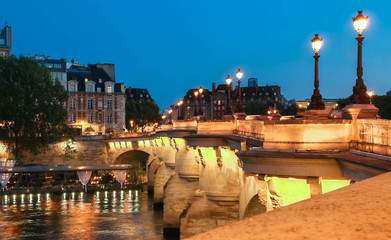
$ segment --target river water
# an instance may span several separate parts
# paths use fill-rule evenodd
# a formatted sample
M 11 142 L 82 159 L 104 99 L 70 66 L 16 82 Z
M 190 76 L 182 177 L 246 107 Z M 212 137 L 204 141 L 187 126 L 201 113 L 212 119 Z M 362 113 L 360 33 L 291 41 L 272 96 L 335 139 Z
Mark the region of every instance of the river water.
M 154 211 L 153 206 L 153 200 L 148 199 L 147 193 L 133 190 L 128 190 L 124 191 L 104 191 L 86 194 L 82 192 L 55 194 L 42 193 L 40 194 L 30 194 L 0 195 L 0 239 L 120 239 L 163 239 L 163 220 L 162 211 Z

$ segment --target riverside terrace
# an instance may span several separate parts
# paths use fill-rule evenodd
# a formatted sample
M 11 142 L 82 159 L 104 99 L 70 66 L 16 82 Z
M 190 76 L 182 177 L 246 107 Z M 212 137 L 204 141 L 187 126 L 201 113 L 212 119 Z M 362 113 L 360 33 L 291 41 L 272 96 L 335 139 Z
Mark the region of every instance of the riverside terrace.
M 161 131 L 149 136 L 139 137 L 119 136 L 109 139 L 89 137 L 77 139 L 74 146 L 77 151 L 72 160 L 61 159 L 62 142 L 53 146 L 45 155 L 27 156 L 18 163 L 19 166 L 30 164 L 57 165 L 105 165 L 130 164 L 140 162 L 146 165 L 149 191 L 153 196 L 155 207 L 162 206 L 164 213 L 164 232 L 180 231 L 181 237 L 187 237 L 252 216 L 292 204 L 313 197 L 322 198 L 324 193 L 346 186 L 353 187 L 352 183 L 376 176 L 391 170 L 391 127 L 391 120 L 340 120 L 302 120 L 268 121 L 241 120 L 229 121 L 174 121 L 172 125 L 165 125 Z M 346 231 L 355 231 L 355 229 L 346 229 Z M 288 207 L 293 208 L 296 204 Z

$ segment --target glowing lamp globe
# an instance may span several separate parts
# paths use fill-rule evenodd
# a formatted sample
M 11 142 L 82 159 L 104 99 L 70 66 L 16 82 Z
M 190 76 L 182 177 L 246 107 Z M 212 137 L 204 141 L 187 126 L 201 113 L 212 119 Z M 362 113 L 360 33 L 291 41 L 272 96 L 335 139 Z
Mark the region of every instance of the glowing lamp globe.
M 232 82 L 232 78 L 228 75 L 226 79 L 227 86 L 228 84 L 229 86 Z
M 239 68 L 238 71 L 236 72 L 236 76 L 239 80 L 243 77 L 243 73 L 242 70 L 241 72 Z
M 319 38 L 317 33 L 316 35 L 315 33 L 315 37 L 311 40 L 312 44 L 313 52 L 314 50 L 317 54 L 320 49 L 321 49 L 322 45 L 323 38 Z
M 364 11 L 358 11 L 358 15 L 357 16 L 353 18 L 353 24 L 356 32 L 358 32 L 360 36 L 364 30 L 365 32 L 365 30 L 367 26 L 368 20 L 368 16 L 366 17 L 362 15 L 362 12 Z

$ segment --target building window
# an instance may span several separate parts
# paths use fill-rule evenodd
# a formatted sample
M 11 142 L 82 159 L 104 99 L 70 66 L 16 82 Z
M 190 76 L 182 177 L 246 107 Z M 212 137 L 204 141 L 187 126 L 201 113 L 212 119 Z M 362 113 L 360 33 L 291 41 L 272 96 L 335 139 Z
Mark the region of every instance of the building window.
M 112 123 L 112 115 L 113 114 L 109 113 L 107 115 L 107 121 L 108 123 Z
M 93 99 L 88 99 L 88 110 L 92 110 L 93 108 Z
M 76 106 L 75 101 L 74 99 L 71 99 L 70 106 L 70 110 L 75 110 L 76 109 L 75 104 Z
M 107 108 L 108 110 L 112 110 L 112 101 L 113 100 L 109 99 L 107 101 Z
M 57 69 L 61 68 L 61 64 L 54 64 L 54 68 L 58 68 Z
M 221 100 L 218 100 L 218 105 L 221 105 Z
M 72 84 L 70 85 L 69 86 L 69 91 L 72 92 L 76 92 L 76 85 Z
M 103 119 L 102 113 L 99 113 L 98 116 L 98 122 L 101 123 Z
M 87 91 L 88 93 L 92 93 L 93 91 L 93 85 L 88 85 L 87 87 Z
M 140 94 L 140 98 L 143 98 L 143 94 Z
M 107 93 L 112 93 L 113 91 L 112 90 L 112 86 L 107 86 Z
M 99 79 L 99 83 L 102 83 L 102 79 L 100 77 Z
M 92 123 L 92 114 L 90 114 L 92 113 L 88 114 L 88 123 Z
M 71 113 L 70 120 L 72 122 L 76 122 L 76 115 L 73 113 Z
M 102 108 L 103 106 L 103 102 L 104 101 L 100 100 L 98 102 L 98 108 Z
M 99 93 L 101 92 L 101 88 L 99 86 L 97 89 L 98 94 Z
M 53 68 L 53 64 L 49 63 L 45 63 L 45 67 L 50 69 Z
M 85 82 L 88 82 L 88 78 L 85 78 Z

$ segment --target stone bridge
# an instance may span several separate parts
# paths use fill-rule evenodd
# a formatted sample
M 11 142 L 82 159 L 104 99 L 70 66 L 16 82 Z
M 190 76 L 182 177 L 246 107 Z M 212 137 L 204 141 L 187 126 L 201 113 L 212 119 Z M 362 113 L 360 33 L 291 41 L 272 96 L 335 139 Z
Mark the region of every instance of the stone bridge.
M 164 232 L 179 231 L 182 237 L 186 237 L 251 216 L 306 199 L 391 170 L 391 163 L 387 156 L 391 155 L 391 121 L 381 120 L 316 120 L 258 121 L 237 120 L 226 122 L 211 122 L 177 121 L 149 137 L 93 138 L 81 138 L 73 144 L 77 151 L 72 158 L 64 158 L 61 152 L 65 143 L 55 144 L 46 154 L 34 156 L 29 155 L 20 161 L 20 165 L 36 163 L 49 165 L 58 164 L 79 165 L 126 164 L 140 162 L 146 165 L 148 180 L 148 191 L 153 195 L 155 207 L 164 207 Z

